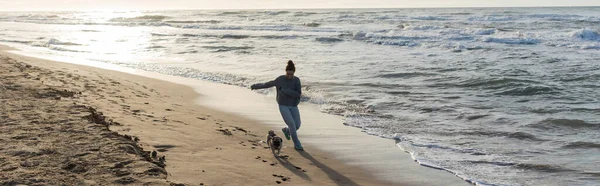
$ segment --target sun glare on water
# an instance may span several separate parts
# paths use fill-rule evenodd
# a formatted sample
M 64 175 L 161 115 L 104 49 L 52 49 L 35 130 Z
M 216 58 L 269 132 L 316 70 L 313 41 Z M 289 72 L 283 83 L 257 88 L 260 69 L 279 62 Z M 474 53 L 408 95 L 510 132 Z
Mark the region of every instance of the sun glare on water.
M 87 21 L 82 25 L 70 28 L 67 32 L 58 37 L 60 41 L 66 41 L 79 44 L 76 46 L 69 46 L 77 50 L 87 51 L 86 58 L 105 59 L 108 57 L 118 61 L 133 61 L 140 57 L 135 54 L 150 45 L 151 36 L 148 27 L 137 27 L 117 26 L 117 23 L 122 23 L 127 21 L 145 15 L 139 11 L 91 11 L 82 13 L 76 16 L 84 17 Z

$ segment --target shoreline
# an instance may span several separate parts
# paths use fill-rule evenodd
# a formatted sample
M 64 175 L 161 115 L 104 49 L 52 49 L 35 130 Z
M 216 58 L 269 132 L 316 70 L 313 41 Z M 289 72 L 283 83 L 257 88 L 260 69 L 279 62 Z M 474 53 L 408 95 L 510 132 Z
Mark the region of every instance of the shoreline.
M 30 65 L 64 74 L 76 74 L 87 80 L 85 91 L 96 95 L 81 100 L 96 107 L 112 120 L 123 124 L 123 126 L 111 126 L 111 131 L 138 137 L 142 146 L 146 149 L 158 151 L 166 156 L 166 169 L 169 173 L 167 180 L 183 184 L 232 185 L 244 184 L 255 185 L 276 185 L 283 182 L 294 185 L 390 185 L 391 183 L 377 180 L 360 168 L 347 165 L 318 150 L 309 149 L 305 152 L 298 152 L 289 147 L 290 142 L 286 140 L 286 148 L 281 152 L 289 158 L 275 158 L 262 142 L 266 129 L 255 121 L 205 108 L 189 101 L 201 97 L 190 87 L 130 74 L 96 68 L 23 56 L 6 52 L 9 47 L 1 47 L 0 55 L 9 57 Z
M 305 158 L 307 164 L 311 166 L 315 164 L 326 165 L 334 165 L 325 169 L 333 174 L 325 174 L 332 179 L 339 177 L 352 181 L 347 175 L 354 179 L 366 180 L 368 184 L 361 184 L 357 182 L 347 182 L 353 185 L 432 185 L 440 184 L 451 185 L 470 185 L 453 174 L 421 166 L 413 161 L 408 154 L 396 147 L 393 140 L 378 137 L 365 134 L 357 128 L 344 126 L 338 116 L 329 115 L 319 112 L 315 106 L 308 104 L 301 104 L 303 121 L 323 120 L 328 125 L 321 127 L 303 125 L 302 138 L 313 156 L 309 157 L 296 153 L 297 157 Z M 25 56 L 18 54 L 8 53 L 8 55 L 20 56 L 25 59 L 34 59 L 43 61 L 47 65 L 59 63 L 59 66 L 67 66 L 72 69 L 82 68 L 89 70 L 110 74 L 115 77 L 126 76 L 130 79 L 153 82 L 156 86 L 160 86 L 158 82 L 176 83 L 179 87 L 173 89 L 195 89 L 194 93 L 188 93 L 175 102 L 187 103 L 183 107 L 203 108 L 205 112 L 218 112 L 239 122 L 253 123 L 243 129 L 250 131 L 266 131 L 270 129 L 276 131 L 282 126 L 278 112 L 267 111 L 274 108 L 274 101 L 267 97 L 238 87 L 197 80 L 193 80 L 180 77 L 173 77 L 151 72 L 140 71 L 126 68 L 120 69 L 115 65 L 108 65 L 100 67 L 92 67 L 81 64 L 40 59 Z M 161 131 L 143 132 L 141 127 L 135 130 L 131 127 L 123 129 L 117 129 L 128 134 L 150 136 Z M 232 101 L 220 98 L 243 99 L 250 96 L 254 102 L 243 102 L 238 110 L 225 103 Z M 193 173 L 173 173 L 172 166 L 167 168 L 172 177 L 194 177 Z M 191 157 L 181 158 L 181 163 L 173 166 L 184 167 Z M 162 138 L 156 137 L 150 137 L 149 142 L 156 143 Z M 171 91 L 168 95 L 178 95 L 182 91 Z M 351 144 L 357 141 L 370 141 L 368 143 Z M 330 141 L 334 139 L 334 143 L 322 144 L 322 141 Z M 258 139 L 265 138 L 261 134 L 254 134 Z M 284 152 L 290 152 L 292 148 L 284 148 Z M 214 122 L 223 125 L 222 120 L 216 120 Z M 194 149 L 190 153 L 197 153 L 200 149 Z M 188 122 L 195 122 L 195 118 L 190 118 Z M 323 135 L 322 131 L 329 132 L 329 135 Z M 287 141 L 286 146 L 290 146 L 291 141 Z M 198 140 L 193 137 L 188 140 Z M 195 103 L 188 103 L 193 99 Z M 178 104 L 179 108 L 185 104 Z M 269 160 L 275 162 L 275 158 Z M 141 141 L 148 143 L 145 139 Z M 340 172 L 334 170 L 345 170 Z M 182 178 L 184 184 L 186 179 Z M 431 179 L 432 174 L 435 178 Z

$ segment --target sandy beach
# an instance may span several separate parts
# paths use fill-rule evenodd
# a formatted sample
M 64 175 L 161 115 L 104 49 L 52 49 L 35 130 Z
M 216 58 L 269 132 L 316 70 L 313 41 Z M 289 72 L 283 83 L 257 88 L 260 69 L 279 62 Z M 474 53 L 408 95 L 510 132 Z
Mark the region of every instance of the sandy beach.
M 0 148 L 0 158 L 4 162 L 0 167 L 3 173 L 0 177 L 3 185 L 54 185 L 58 184 L 75 185 L 109 185 L 113 184 L 158 185 L 180 184 L 191 185 L 274 185 L 280 184 L 299 185 L 391 185 L 377 180 L 360 168 L 348 165 L 317 150 L 297 151 L 290 147 L 291 142 L 287 141 L 280 157 L 275 157 L 263 141 L 268 129 L 255 121 L 205 108 L 192 102 L 199 96 L 192 88 L 181 85 L 119 72 L 28 57 L 2 52 L 0 63 L 2 67 L 2 114 L 1 118 L 2 142 L 9 145 Z M 153 158 L 152 151 L 157 151 L 157 156 Z

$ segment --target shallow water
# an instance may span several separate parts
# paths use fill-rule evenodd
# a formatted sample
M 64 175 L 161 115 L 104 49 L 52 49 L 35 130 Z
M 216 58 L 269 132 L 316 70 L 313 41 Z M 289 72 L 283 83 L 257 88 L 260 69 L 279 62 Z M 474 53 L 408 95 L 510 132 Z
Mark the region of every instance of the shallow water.
M 481 8 L 459 9 L 377 9 L 343 10 L 231 11 L 77 12 L 0 12 L 0 42 L 33 52 L 114 64 L 161 73 L 242 86 L 271 79 L 283 73 L 287 59 L 295 60 L 305 91 L 304 101 L 320 105 L 322 112 L 344 116 L 346 125 L 359 127 L 368 133 L 399 140 L 398 146 L 407 151 L 421 164 L 450 171 L 466 179 L 481 184 L 506 185 L 599 185 L 600 119 L 599 83 L 600 77 L 600 7 L 585 8 Z

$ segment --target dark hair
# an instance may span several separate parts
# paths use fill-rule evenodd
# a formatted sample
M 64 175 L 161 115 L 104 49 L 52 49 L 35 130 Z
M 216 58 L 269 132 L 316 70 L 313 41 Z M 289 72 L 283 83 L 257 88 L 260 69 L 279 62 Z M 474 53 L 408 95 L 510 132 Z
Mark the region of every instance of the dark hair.
M 292 60 L 289 60 L 287 65 L 286 67 L 286 71 L 295 71 L 295 66 Z

